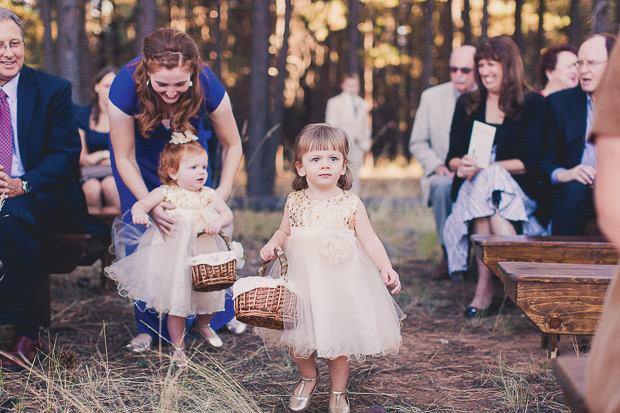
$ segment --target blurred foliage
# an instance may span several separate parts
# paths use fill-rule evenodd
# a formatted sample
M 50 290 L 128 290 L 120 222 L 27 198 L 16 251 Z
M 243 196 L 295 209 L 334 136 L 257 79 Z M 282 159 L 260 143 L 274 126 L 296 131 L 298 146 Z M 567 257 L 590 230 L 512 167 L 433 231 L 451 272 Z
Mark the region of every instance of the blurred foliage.
M 384 154 L 392 157 L 407 152 L 406 146 L 421 91 L 426 87 L 422 79 L 425 58 L 423 16 L 424 0 L 361 0 L 360 17 L 357 28 L 361 36 L 359 53 L 363 70 L 363 85 L 365 97 L 373 106 L 374 155 Z M 338 82 L 346 67 L 348 0 L 294 0 L 286 69 L 284 142 L 286 148 L 304 124 L 323 120 L 326 100 L 339 91 Z M 158 0 L 158 26 L 185 30 L 199 42 L 205 60 L 218 71 L 231 96 L 240 129 L 246 123 L 249 64 L 249 46 L 252 33 L 249 21 L 251 0 Z M 81 59 L 89 59 L 93 73 L 106 64 L 122 65 L 134 57 L 135 19 L 136 0 L 83 0 L 88 48 L 81 53 Z M 451 50 L 463 43 L 461 12 L 462 0 L 452 0 L 451 5 L 445 0 L 434 0 L 433 39 L 429 57 L 432 61 L 431 85 L 448 81 L 447 61 Z M 26 63 L 35 67 L 43 68 L 43 26 L 40 14 L 40 2 L 32 0 L 14 1 L 0 0 L 0 5 L 13 9 L 23 20 L 27 49 Z M 522 31 L 524 42 L 523 55 L 528 78 L 535 85 L 535 68 L 540 52 L 537 48 L 538 0 L 526 0 L 523 9 Z M 545 46 L 568 39 L 570 0 L 546 0 L 543 41 Z M 508 0 L 489 0 L 489 36 L 513 34 L 515 2 Z M 282 14 L 276 15 L 276 10 L 282 7 L 283 0 L 272 0 L 273 27 L 269 50 L 273 67 L 268 71 L 272 78 L 276 77 L 275 60 L 282 44 L 281 22 Z M 482 0 L 471 0 L 472 35 L 475 40 L 481 35 Z M 590 29 L 591 0 L 581 0 L 580 13 L 583 19 L 582 39 Z M 445 16 L 451 14 L 454 35 L 451 40 L 446 33 Z M 52 37 L 56 38 L 55 13 L 52 12 Z

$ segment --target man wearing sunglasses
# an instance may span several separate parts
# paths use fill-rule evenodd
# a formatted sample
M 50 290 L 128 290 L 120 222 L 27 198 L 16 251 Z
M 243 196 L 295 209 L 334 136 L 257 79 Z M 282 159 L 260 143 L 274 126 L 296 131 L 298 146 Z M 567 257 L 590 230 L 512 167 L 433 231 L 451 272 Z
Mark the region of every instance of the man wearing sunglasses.
M 474 46 L 463 46 L 453 51 L 449 62 L 450 76 L 450 81 L 427 89 L 422 93 L 419 106 L 416 112 L 409 145 L 409 149 L 414 158 L 423 166 L 424 174 L 420 181 L 425 202 L 432 207 L 438 235 L 438 240 L 444 251 L 443 261 L 435 271 L 434 278 L 444 278 L 448 276 L 447 261 L 442 237 L 444 222 L 451 211 L 452 201 L 450 196 L 453 174 L 445 165 L 445 160 L 449 147 L 449 137 L 452 118 L 457 98 L 462 94 L 472 91 L 475 87 L 474 72 L 474 57 L 476 50 Z M 461 278 L 463 275 L 457 275 L 453 278 Z
M 606 69 L 608 57 L 616 42 L 615 36 L 610 34 L 596 34 L 587 38 L 580 47 L 576 64 L 579 70 L 579 83 L 577 87 L 553 93 L 547 98 L 548 106 L 547 124 L 549 136 L 545 153 L 541 164 L 542 178 L 551 183 L 553 200 L 551 206 L 551 231 L 553 235 L 583 235 L 587 224 L 595 215 L 592 190 L 596 176 L 596 146 L 587 140 L 593 121 L 593 112 L 596 105 L 596 91 Z

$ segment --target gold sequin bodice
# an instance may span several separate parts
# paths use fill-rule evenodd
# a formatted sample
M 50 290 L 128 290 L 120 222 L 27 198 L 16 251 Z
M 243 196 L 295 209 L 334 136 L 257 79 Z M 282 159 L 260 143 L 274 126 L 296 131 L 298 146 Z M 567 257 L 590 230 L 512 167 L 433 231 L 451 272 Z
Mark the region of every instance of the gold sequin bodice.
M 203 186 L 199 192 L 188 191 L 176 185 L 162 185 L 162 189 L 164 196 L 164 201 L 172 203 L 176 208 L 195 209 L 201 209 L 212 203 L 214 198 L 215 192 L 212 188 L 204 187 Z
M 168 211 L 168 213 L 185 220 L 192 225 L 193 232 L 198 233 L 202 232 L 205 226 L 210 222 L 217 218 L 218 214 L 215 209 L 214 204 L 215 191 L 211 188 L 206 187 L 202 187 L 199 192 L 194 192 L 183 189 L 175 185 L 162 185 L 162 189 L 164 196 L 164 200 L 173 204 L 176 208 Z
M 307 197 L 303 190 L 289 193 L 286 204 L 288 209 L 290 227 L 319 227 L 337 229 L 346 229 L 355 230 L 355 225 L 354 218 L 359 200 L 358 196 L 352 193 L 346 191 L 327 200 L 314 200 Z

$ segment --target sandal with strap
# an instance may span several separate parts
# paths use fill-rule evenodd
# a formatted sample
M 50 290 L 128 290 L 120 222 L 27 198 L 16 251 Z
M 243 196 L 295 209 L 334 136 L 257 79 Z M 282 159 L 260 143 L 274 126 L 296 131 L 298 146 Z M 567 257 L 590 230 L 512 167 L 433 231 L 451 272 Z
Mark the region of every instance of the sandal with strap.
M 297 412 L 306 410 L 310 404 L 311 398 L 317 389 L 319 382 L 319 372 L 317 368 L 316 372 L 316 376 L 313 378 L 306 378 L 302 377 L 298 382 L 293 390 L 293 393 L 290 400 L 289 406 L 289 410 Z M 314 386 L 310 394 L 306 396 L 302 396 L 304 388 L 307 383 L 314 383 Z M 295 390 L 299 385 L 299 396 L 295 395 Z
M 335 407 L 330 406 L 328 412 L 331 413 L 350 413 L 350 405 L 347 393 L 346 391 L 330 391 L 330 394 L 336 396 L 336 400 Z M 341 405 L 341 397 L 344 396 L 345 402 L 346 400 L 346 405 Z

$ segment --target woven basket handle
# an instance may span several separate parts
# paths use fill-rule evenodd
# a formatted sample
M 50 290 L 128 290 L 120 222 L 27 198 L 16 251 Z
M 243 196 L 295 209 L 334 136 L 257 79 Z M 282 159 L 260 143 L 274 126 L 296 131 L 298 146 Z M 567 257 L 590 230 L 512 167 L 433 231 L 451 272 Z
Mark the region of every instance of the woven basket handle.
M 287 275 L 288 267 L 288 262 L 286 256 L 282 250 L 283 249 L 277 248 L 276 253 L 277 257 L 280 263 L 280 277 L 285 280 Z M 260 266 L 258 270 L 258 276 L 264 276 L 267 268 L 271 260 L 262 260 Z
M 231 250 L 231 240 L 229 236 L 222 231 L 220 231 L 218 235 L 224 240 L 229 251 Z

